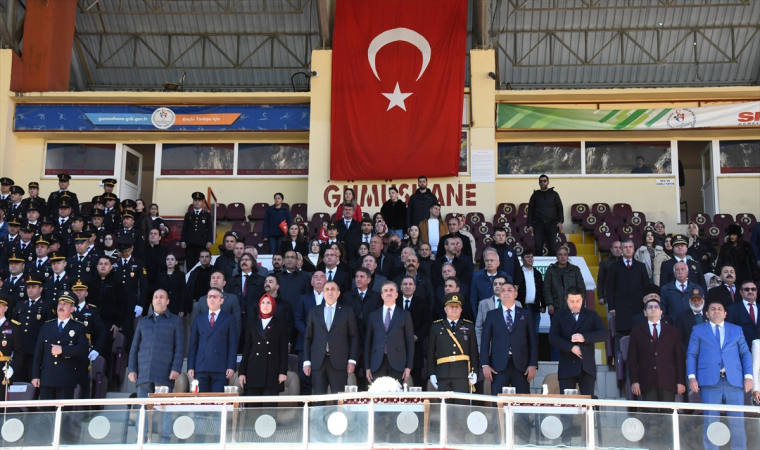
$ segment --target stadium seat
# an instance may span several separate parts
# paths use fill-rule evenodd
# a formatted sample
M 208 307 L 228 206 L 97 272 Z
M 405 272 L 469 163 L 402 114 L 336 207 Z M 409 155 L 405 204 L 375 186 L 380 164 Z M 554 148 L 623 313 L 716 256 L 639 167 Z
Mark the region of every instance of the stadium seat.
M 31 383 L 14 381 L 11 385 L 15 388 L 8 392 L 8 401 L 30 401 L 34 399 L 38 390 Z M 25 407 L 21 407 L 20 410 L 24 412 L 29 412 L 30 408 Z
M 608 224 L 613 231 L 618 232 L 622 227 L 624 223 L 624 219 L 620 216 L 612 213 L 608 213 L 603 216 L 604 222 Z
M 563 243 L 567 242 L 567 238 L 565 234 L 566 233 L 558 233 L 557 235 L 556 242 L 559 243 Z
M 517 230 L 514 224 L 503 224 L 503 226 L 501 226 L 494 224 L 494 232 L 499 229 L 503 230 L 508 234 L 512 234 L 517 233 Z
M 112 345 L 113 363 L 111 378 L 118 384 L 126 381 L 126 372 L 128 361 L 128 355 L 125 348 L 126 340 L 124 334 L 120 333 L 117 333 Z
M 534 248 L 535 246 L 535 242 L 534 235 L 531 233 L 526 233 L 522 235 L 521 236 L 521 240 L 523 244 L 526 248 Z M 536 248 L 536 252 L 540 251 Z
M 731 224 L 735 223 L 732 215 L 728 214 L 716 214 L 713 218 L 712 222 L 722 230 L 724 230 Z
M 217 221 L 221 221 L 225 220 L 227 212 L 227 208 L 225 204 L 220 203 L 216 203 L 216 219 Z
M 188 205 L 188 207 L 187 212 L 191 212 L 195 209 L 194 208 L 192 203 Z M 204 209 L 205 211 L 205 208 Z
M 611 209 L 608 204 L 604 203 L 594 203 L 591 208 L 592 213 L 596 214 L 601 216 L 609 212 L 611 212 Z
M 512 246 L 514 246 L 518 241 L 519 243 L 519 235 L 517 236 L 513 234 L 507 234 L 506 239 L 506 241 L 507 245 Z
M 711 227 L 712 221 L 708 214 L 702 213 L 694 213 L 691 217 L 691 221 L 697 225 L 699 229 L 706 233 L 706 230 L 710 225 Z
M 590 212 L 588 205 L 582 203 L 578 203 L 571 206 L 571 218 L 573 226 L 573 232 L 575 224 L 582 224 L 585 216 L 589 214 Z
M 446 214 L 445 219 L 444 219 L 446 223 L 452 218 L 458 217 L 462 214 L 455 212 L 451 212 Z
M 253 224 L 252 231 L 254 233 L 263 234 L 263 229 L 264 221 L 262 220 L 258 220 Z
M 599 226 L 595 233 L 596 238 L 598 247 L 600 251 L 609 252 L 613 242 L 617 241 L 619 238 L 617 234 L 611 230 L 608 226 L 603 224 L 604 225 Z
M 92 398 L 99 399 L 106 398 L 108 390 L 108 379 L 105 374 L 106 366 L 106 361 L 104 357 L 99 355 L 92 363 L 92 369 L 90 373 L 92 380 L 93 391 Z M 95 406 L 92 408 L 102 409 L 102 406 Z
M 266 254 L 270 254 L 269 244 L 270 243 L 261 241 L 257 243 L 256 242 L 255 246 L 259 255 Z
M 371 219 L 372 217 L 369 213 L 365 212 L 362 213 L 362 218 L 365 219 Z M 337 214 L 337 213 L 333 216 L 335 217 Z
M 527 214 L 519 214 L 516 217 L 515 223 L 515 227 L 518 232 L 522 234 L 523 233 L 523 229 L 528 225 L 527 222 Z
M 598 216 L 592 213 L 585 216 L 583 220 L 583 232 L 594 232 L 599 225 L 600 224 L 600 220 Z
M 626 226 L 619 234 L 621 241 L 625 239 L 631 239 L 633 242 L 635 250 L 642 246 L 643 238 L 639 235 L 637 231 L 628 233 L 623 232 L 626 230 L 630 230 L 630 226 Z
M 503 213 L 496 213 L 493 218 L 492 222 L 496 228 L 502 227 L 512 223 L 514 219 L 514 216 Z
M 497 207 L 496 213 L 499 214 L 504 214 L 508 216 L 513 217 L 517 214 L 517 210 L 514 204 L 512 203 L 500 203 Z
M 521 256 L 525 248 L 525 246 L 521 243 L 518 240 L 513 246 L 514 249 L 517 256 Z
M 568 255 L 571 256 L 577 256 L 577 249 L 574 243 L 567 241 L 569 242 L 557 243 L 556 245 L 556 249 L 558 250 L 562 247 L 566 247 L 568 250 Z
M 263 242 L 263 237 L 260 233 L 254 232 L 250 232 L 252 233 L 247 234 L 244 239 L 247 246 L 250 245 L 255 246 L 259 243 Z
M 485 218 L 483 214 L 479 212 L 471 212 L 466 215 L 465 222 L 470 224 L 472 228 L 479 226 L 480 224 L 485 222 Z
M 329 213 L 323 212 L 318 212 L 314 214 L 313 213 L 310 223 L 317 225 L 321 228 L 321 224 L 325 221 L 330 221 L 331 217 Z
M 528 212 L 528 208 L 529 204 L 527 203 L 521 203 L 518 208 L 518 215 L 526 215 L 527 217 Z
M 307 217 L 307 204 L 303 203 L 297 203 L 293 205 L 291 211 L 291 215 L 294 221 L 298 221 L 299 216 L 302 221 L 306 221 Z
M 181 247 L 181 242 L 177 241 L 169 243 L 168 241 L 166 245 L 169 250 L 175 255 L 178 260 L 184 260 L 185 258 L 185 249 Z
M 626 218 L 632 211 L 632 209 L 630 205 L 626 203 L 618 203 L 613 205 L 613 213 L 623 218 Z
M 264 218 L 267 209 L 270 205 L 266 203 L 256 203 L 252 205 L 250 214 L 248 216 L 249 221 L 260 220 Z
M 246 217 L 245 214 L 245 208 L 244 204 L 240 203 L 231 203 L 227 205 L 226 220 L 231 221 L 244 221 Z
M 630 212 L 625 218 L 625 223 L 634 227 L 638 228 L 641 223 L 646 222 L 646 217 L 644 213 L 640 212 Z
M 487 222 L 482 222 L 473 228 L 472 232 L 477 238 L 477 235 L 483 236 L 488 235 L 493 236 L 494 232 L 494 228 L 492 224 Z
M 85 202 L 80 204 L 80 214 L 84 217 L 88 217 L 92 214 L 93 206 L 92 202 Z
M 492 246 L 492 245 L 494 241 L 493 237 L 489 235 L 484 235 L 480 241 L 478 242 L 482 242 L 486 247 Z
M 648 222 L 643 222 L 639 225 L 638 230 L 640 235 L 643 236 L 645 235 L 646 231 L 651 230 L 654 232 L 655 228 L 655 223 L 650 221 L 646 221 Z
M 245 240 L 246 236 L 251 232 L 251 226 L 249 222 L 241 221 L 237 221 L 232 224 L 231 231 L 237 233 L 238 240 Z
M 482 261 L 482 253 L 485 248 L 490 247 L 484 243 L 482 239 L 476 241 L 475 261 Z
M 736 215 L 736 222 L 737 222 L 743 225 L 747 225 L 750 230 L 757 224 L 757 219 L 753 214 L 749 213 L 742 213 Z
M 720 239 L 721 235 L 725 235 L 725 231 L 715 224 L 711 224 L 705 231 L 705 237 L 712 242 L 720 245 L 724 242 Z

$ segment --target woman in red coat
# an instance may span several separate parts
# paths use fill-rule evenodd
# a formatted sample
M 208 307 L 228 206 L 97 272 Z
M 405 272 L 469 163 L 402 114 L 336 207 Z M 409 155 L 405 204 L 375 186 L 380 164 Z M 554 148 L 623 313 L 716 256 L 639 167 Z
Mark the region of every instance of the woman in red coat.
M 360 223 L 363 217 L 362 211 L 360 206 L 357 201 L 353 188 L 347 188 L 344 193 L 343 200 L 345 201 L 339 205 L 335 217 L 340 221 L 343 217 L 343 208 L 346 203 L 354 203 L 354 213 L 352 219 Z

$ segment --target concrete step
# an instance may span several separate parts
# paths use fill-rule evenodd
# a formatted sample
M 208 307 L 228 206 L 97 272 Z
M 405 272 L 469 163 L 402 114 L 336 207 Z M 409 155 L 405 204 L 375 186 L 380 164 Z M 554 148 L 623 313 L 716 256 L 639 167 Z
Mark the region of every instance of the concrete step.
M 599 267 L 597 266 L 588 266 L 588 268 L 592 275 L 594 279 L 596 279 L 598 275 Z
M 594 265 L 598 266 L 599 263 L 598 256 L 593 254 L 589 255 L 587 254 L 583 254 L 585 255 L 577 255 L 583 257 L 586 262 L 587 266 L 591 266 Z
M 595 253 L 595 245 L 592 243 L 588 243 L 586 244 L 576 244 L 576 249 L 579 256 L 582 255 L 594 255 Z
M 573 242 L 577 246 L 579 244 L 583 244 L 583 239 L 582 234 L 578 233 L 574 233 L 572 234 L 567 234 L 567 238 L 569 242 Z

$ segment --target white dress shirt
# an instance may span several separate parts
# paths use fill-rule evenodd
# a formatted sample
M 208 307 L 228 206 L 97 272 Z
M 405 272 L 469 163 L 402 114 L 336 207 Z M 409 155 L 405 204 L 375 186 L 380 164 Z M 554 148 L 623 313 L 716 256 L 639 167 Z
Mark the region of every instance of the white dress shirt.
M 430 245 L 433 253 L 437 253 L 437 248 L 440 240 L 439 223 L 439 219 L 428 219 L 428 242 Z
M 386 315 L 387 315 L 387 311 L 390 310 L 391 317 L 391 321 L 392 320 L 395 309 L 395 304 L 389 307 L 384 305 L 383 308 L 383 313 L 382 317 L 383 323 L 384 323 Z
M 268 317 L 270 318 L 265 318 L 261 319 L 262 327 L 264 330 L 268 326 L 271 321 L 272 317 Z
M 323 301 L 323 294 L 316 291 L 313 291 L 313 294 L 315 298 L 316 304 L 317 305 L 321 305 Z
M 750 308 L 754 309 L 755 325 L 757 325 L 758 317 L 758 310 L 756 302 L 754 302 L 751 304 L 745 300 L 743 300 L 744 305 L 747 310 L 748 314 L 750 314 Z M 747 343 L 750 344 L 751 346 L 751 343 Z
M 213 313 L 215 314 L 214 318 L 215 322 L 217 319 L 218 321 L 220 310 L 221 309 L 213 311 L 209 310 L 208 318 L 210 323 L 211 317 L 211 313 Z
M 535 303 L 536 292 L 534 275 L 533 268 L 528 269 L 523 266 L 522 268 L 525 281 L 525 294 L 526 292 L 525 301 L 526 304 L 531 304 Z
M 653 322 L 649 321 L 648 323 L 649 327 L 649 332 L 650 336 L 653 336 L 653 330 L 654 330 L 653 326 L 656 325 L 657 327 L 657 337 L 659 338 L 661 335 L 661 321 L 658 320 L 657 322 Z

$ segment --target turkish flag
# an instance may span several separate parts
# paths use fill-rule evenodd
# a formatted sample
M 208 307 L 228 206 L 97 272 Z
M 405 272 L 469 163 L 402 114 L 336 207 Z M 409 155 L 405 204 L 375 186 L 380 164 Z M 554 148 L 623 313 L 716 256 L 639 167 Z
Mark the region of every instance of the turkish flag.
M 466 47 L 467 0 L 336 0 L 333 49 L 331 139 L 331 180 L 362 180 L 415 178 L 419 176 L 453 176 L 458 174 L 462 124 Z

